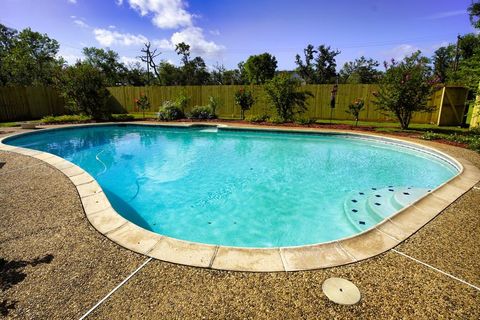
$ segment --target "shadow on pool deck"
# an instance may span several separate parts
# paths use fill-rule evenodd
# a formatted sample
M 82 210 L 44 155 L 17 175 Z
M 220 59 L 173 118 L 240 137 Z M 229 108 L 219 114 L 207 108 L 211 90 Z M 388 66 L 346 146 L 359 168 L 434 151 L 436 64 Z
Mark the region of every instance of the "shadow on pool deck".
M 152 260 L 89 316 L 93 319 L 146 318 L 160 319 L 171 318 L 414 318 L 451 318 L 480 319 L 480 292 L 391 250 L 381 255 L 355 264 L 322 270 L 290 273 L 251 273 L 220 271 L 183 266 Z M 0 257 L 7 261 L 31 261 L 37 257 L 52 254 L 55 258 L 48 263 L 33 266 L 28 264 L 20 270 L 29 275 L 2 293 L 9 316 L 21 318 L 47 318 L 52 319 L 79 318 L 147 259 L 122 248 L 104 237 L 91 227 L 85 217 L 76 190 L 69 180 L 58 171 L 36 159 L 0 151 L 0 162 L 6 162 L 0 173 Z M 396 249 L 475 285 L 480 286 L 480 217 L 478 213 L 480 190 L 472 189 L 409 239 L 399 245 Z M 321 291 L 322 282 L 333 275 L 352 280 L 360 289 L 363 295 L 360 303 L 353 306 L 338 306 L 328 301 Z M 438 148 L 468 159 L 480 167 L 480 156 L 468 150 L 431 144 Z
M 0 290 L 4 292 L 21 282 L 28 276 L 24 271 L 24 267 L 30 266 L 34 267 L 40 264 L 49 263 L 53 260 L 53 255 L 48 254 L 41 258 L 39 257 L 30 261 L 20 260 L 14 260 L 8 261 L 0 257 Z M 15 310 L 15 306 L 18 301 L 9 301 L 6 299 L 0 302 L 0 315 L 7 316 L 11 310 Z

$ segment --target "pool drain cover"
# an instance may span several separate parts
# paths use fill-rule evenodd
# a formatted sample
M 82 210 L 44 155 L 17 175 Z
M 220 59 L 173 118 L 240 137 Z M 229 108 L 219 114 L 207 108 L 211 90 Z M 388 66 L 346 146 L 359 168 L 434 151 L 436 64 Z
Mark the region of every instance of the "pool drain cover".
M 327 298 L 333 302 L 338 304 L 347 305 L 351 305 L 355 304 L 359 302 L 361 298 L 361 294 L 358 288 L 352 282 L 345 279 L 332 277 L 324 281 L 322 285 L 322 289 Z

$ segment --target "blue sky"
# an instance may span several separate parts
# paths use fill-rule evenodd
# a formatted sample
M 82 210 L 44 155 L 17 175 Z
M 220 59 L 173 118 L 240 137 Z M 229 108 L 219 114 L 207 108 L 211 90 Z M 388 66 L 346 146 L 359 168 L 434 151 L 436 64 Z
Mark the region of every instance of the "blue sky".
M 339 66 L 362 55 L 382 61 L 401 57 L 420 48 L 428 57 L 440 46 L 455 41 L 457 34 L 473 32 L 466 10 L 471 0 L 338 0 L 332 1 L 308 0 L 116 0 L 1 0 L 0 22 L 10 27 L 21 29 L 28 27 L 57 39 L 61 45 L 60 53 L 70 62 L 81 56 L 81 49 L 86 46 L 108 47 L 118 52 L 124 62 L 135 61 L 145 41 L 149 41 L 162 52 L 161 58 L 177 64 L 179 59 L 173 51 L 174 44 L 183 41 L 190 44 L 194 55 L 202 55 L 210 67 L 217 63 L 232 68 L 252 54 L 269 52 L 277 57 L 279 69 L 294 69 L 295 54 L 302 53 L 307 44 L 326 44 L 343 52 L 336 58 Z

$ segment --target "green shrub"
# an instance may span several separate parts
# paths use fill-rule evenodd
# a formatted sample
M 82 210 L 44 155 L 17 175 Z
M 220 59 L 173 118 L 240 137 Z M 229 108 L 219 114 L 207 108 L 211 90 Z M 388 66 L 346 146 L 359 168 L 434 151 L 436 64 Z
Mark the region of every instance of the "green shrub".
M 107 101 L 110 95 L 109 91 L 106 89 L 107 85 L 107 81 L 105 75 L 98 69 L 88 63 L 78 63 L 74 65 L 66 67 L 59 77 L 58 86 L 66 102 L 67 107 L 75 113 L 80 114 L 85 114 L 97 120 L 108 120 L 110 113 L 107 106 Z
M 285 122 L 293 120 L 294 116 L 297 114 L 301 114 L 307 110 L 307 99 L 314 96 L 310 91 L 302 91 L 300 82 L 296 79 L 285 73 L 281 73 L 266 83 L 264 87 L 267 97 L 272 105 L 276 108 L 277 114 L 282 120 L 281 122 Z
M 437 140 L 441 139 L 458 143 L 465 144 L 470 149 L 480 153 L 480 134 L 474 132 L 470 132 L 466 134 L 455 134 L 457 133 L 449 134 L 445 134 L 430 132 L 425 132 L 421 137 L 422 139 L 427 140 Z
M 78 123 L 89 122 L 93 119 L 91 116 L 83 115 L 64 115 L 60 116 L 47 116 L 43 117 L 40 121 L 41 123 L 50 124 L 72 123 Z
M 281 117 L 277 115 L 271 117 L 269 117 L 268 122 L 271 123 L 276 124 L 280 124 L 285 122 L 283 117 Z
M 209 106 L 197 106 L 193 107 L 189 115 L 189 118 L 194 119 L 212 119 L 216 118 L 215 114 L 211 106 L 207 105 Z
M 350 114 L 354 117 L 355 121 L 355 126 L 359 125 L 358 124 L 360 111 L 361 112 L 364 108 L 364 100 L 359 98 L 357 98 L 348 106 L 348 110 L 345 111 Z
M 135 119 L 135 117 L 133 115 L 129 114 L 112 114 L 111 116 L 111 120 L 114 121 L 131 121 Z
M 216 110 L 220 103 L 219 102 L 218 98 L 216 98 L 212 96 L 210 96 L 208 105 L 211 109 L 214 116 L 216 115 Z
M 254 115 L 249 117 L 248 116 L 246 120 L 250 122 L 257 123 L 266 122 L 270 117 L 269 115 L 265 114 L 263 115 Z
M 174 103 L 182 112 L 182 114 L 185 114 L 185 109 L 187 108 L 190 97 L 187 96 L 184 90 L 182 90 L 182 91 L 176 98 L 174 102 Z
M 148 98 L 145 94 L 141 93 L 140 97 L 139 99 L 135 99 L 136 106 L 137 106 L 139 110 L 142 110 L 143 116 L 144 119 L 145 117 L 145 111 L 149 109 L 150 107 L 150 102 Z
M 302 125 L 308 125 L 315 124 L 316 122 L 316 120 L 312 118 L 310 118 L 306 117 L 296 118 L 295 122 Z
M 162 107 L 160 107 L 158 114 L 158 119 L 164 121 L 172 121 L 184 118 L 185 116 L 182 110 L 177 105 L 177 104 L 167 100 L 163 103 Z
M 441 139 L 441 136 L 438 134 L 430 131 L 426 131 L 421 137 L 422 139 L 427 140 L 434 140 Z
M 235 101 L 236 104 L 240 106 L 241 110 L 241 115 L 242 121 L 245 117 L 245 111 L 250 110 L 250 109 L 255 102 L 255 99 L 251 91 L 244 89 L 246 88 L 241 88 L 236 92 L 234 97 Z

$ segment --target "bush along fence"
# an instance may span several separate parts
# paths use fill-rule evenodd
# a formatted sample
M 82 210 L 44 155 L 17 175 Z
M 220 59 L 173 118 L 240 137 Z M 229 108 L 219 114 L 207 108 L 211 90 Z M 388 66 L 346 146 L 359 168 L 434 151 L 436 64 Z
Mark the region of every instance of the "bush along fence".
M 188 104 L 185 111 L 190 112 L 194 106 L 207 105 L 211 96 L 218 100 L 216 111 L 217 116 L 222 119 L 241 119 L 241 108 L 235 102 L 235 94 L 239 89 L 247 87 L 253 94 L 255 98 L 255 104 L 245 114 L 245 118 L 260 117 L 267 115 L 274 116 L 275 112 L 268 102 L 263 86 L 258 85 L 250 86 L 220 85 L 218 86 L 161 86 L 139 87 L 126 86 L 108 88 L 111 94 L 109 101 L 110 108 L 114 113 L 141 112 L 136 102 L 142 95 L 147 95 L 150 105 L 146 112 L 158 112 L 160 106 L 167 100 L 173 101 L 181 94 L 189 97 Z M 309 91 L 314 95 L 307 100 L 307 111 L 300 117 L 305 118 L 329 120 L 331 115 L 333 120 L 353 120 L 352 115 L 347 112 L 349 105 L 356 99 L 361 99 L 366 103 L 359 115 L 360 121 L 396 121 L 395 117 L 382 114 L 374 103 L 375 99 L 374 94 L 378 89 L 378 85 L 356 84 L 339 84 L 338 88 L 335 108 L 331 110 L 330 101 L 332 85 L 306 85 L 301 88 Z M 5 87 L 0 89 L 0 121 L 9 121 L 39 118 L 46 115 L 57 115 L 66 113 L 63 100 L 53 88 L 35 88 Z M 442 125 L 460 125 L 465 105 L 467 89 L 460 87 L 453 87 L 447 86 L 435 92 L 429 100 L 429 104 L 436 107 L 432 113 L 416 113 L 411 122 L 420 123 L 430 123 Z

